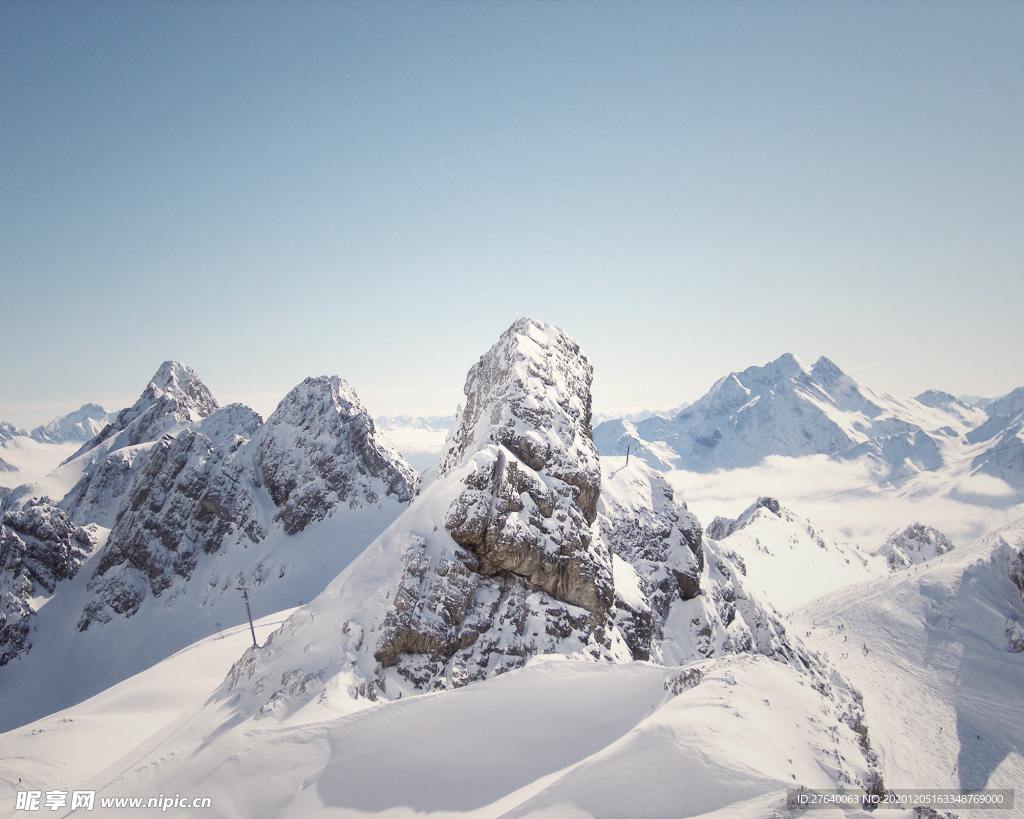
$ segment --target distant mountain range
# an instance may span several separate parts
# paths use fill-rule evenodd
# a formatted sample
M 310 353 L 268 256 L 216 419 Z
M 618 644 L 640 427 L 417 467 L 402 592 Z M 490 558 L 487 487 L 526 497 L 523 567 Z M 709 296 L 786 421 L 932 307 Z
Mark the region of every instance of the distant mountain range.
M 594 428 L 594 440 L 603 455 L 624 455 L 628 451 L 659 469 L 680 468 L 699 472 L 753 466 L 770 456 L 796 457 L 821 453 L 837 459 L 869 458 L 886 474 L 939 469 L 955 461 L 972 460 L 973 470 L 996 477 L 1018 490 L 1024 490 L 1024 387 L 980 407 L 941 391 L 929 390 L 913 398 L 899 398 L 870 389 L 823 356 L 810 367 L 788 353 L 770 363 L 730 374 L 717 381 L 702 398 L 670 417 L 653 416 L 637 421 L 621 418 L 607 421 Z
M 41 443 L 67 443 L 88 441 L 113 419 L 113 415 L 96 403 L 83 404 L 79 409 L 30 430 L 19 429 L 8 422 L 0 421 L 0 441 L 8 440 L 20 436 L 29 437 Z

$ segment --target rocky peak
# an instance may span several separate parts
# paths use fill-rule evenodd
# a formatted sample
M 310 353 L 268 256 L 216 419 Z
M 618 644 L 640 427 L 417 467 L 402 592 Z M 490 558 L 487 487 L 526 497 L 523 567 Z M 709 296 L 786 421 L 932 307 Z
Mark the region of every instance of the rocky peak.
M 521 666 L 534 654 L 559 653 L 595 660 L 624 661 L 633 657 L 613 618 L 614 597 L 611 556 L 595 523 L 601 469 L 589 435 L 591 366 L 574 341 L 556 327 L 523 318 L 513 324 L 469 371 L 465 387 L 466 403 L 457 416 L 437 479 L 428 484 L 405 512 L 308 609 L 297 613 L 264 650 L 251 650 L 232 670 L 226 690 L 243 686 L 256 714 L 288 710 L 317 695 L 330 677 L 343 671 L 348 682 L 337 690 L 354 696 L 395 697 L 403 691 L 455 687 Z
M 0 421 L 0 442 L 8 441 L 15 437 L 26 435 L 25 434 L 24 430 L 18 428 L 9 422 L 5 421 Z
M 594 369 L 576 342 L 558 327 L 533 319 L 521 318 L 505 331 L 494 346 L 470 369 L 464 389 L 466 400 L 450 431 L 440 472 L 446 475 L 488 444 L 500 444 L 531 470 L 544 472 L 576 488 L 577 499 L 587 521 L 594 521 L 600 486 L 600 466 L 591 435 L 591 383 Z
M 1013 417 L 1024 412 L 1024 387 L 1020 387 L 1005 395 L 988 403 L 985 409 L 990 416 L 998 416 L 1008 418 Z
M 778 500 L 772 497 L 761 496 L 741 513 L 737 518 L 716 517 L 707 528 L 708 535 L 717 540 L 723 540 L 736 531 L 748 525 L 762 508 L 769 513 L 778 517 L 782 515 L 782 507 Z
M 277 517 L 288 533 L 298 532 L 313 521 L 323 519 L 339 502 L 355 509 L 366 504 L 377 504 L 384 496 L 391 496 L 402 502 L 410 501 L 415 491 L 417 474 L 376 430 L 371 417 L 348 382 L 336 376 L 322 376 L 305 380 L 291 391 L 268 419 L 258 443 L 256 458 L 256 480 L 265 486 L 278 509 Z
M 933 408 L 945 408 L 952 405 L 967 406 L 950 393 L 935 389 L 931 389 L 922 392 L 914 397 L 920 403 Z
M 161 364 L 144 391 L 142 397 L 154 401 L 164 397 L 170 398 L 183 408 L 193 413 L 193 420 L 198 420 L 217 409 L 218 405 L 207 387 L 199 378 L 193 369 L 177 361 L 166 361 Z
M 59 582 L 73 578 L 97 543 L 89 530 L 75 525 L 63 511 L 46 498 L 30 500 L 20 508 L 4 512 L 0 524 L 0 667 L 29 649 L 31 624 L 34 616 L 33 598 L 53 593 Z
M 168 360 L 160 366 L 136 402 L 131 406 L 120 411 L 115 418 L 67 460 L 72 460 L 105 444 L 103 451 L 107 453 L 120 448 L 157 440 L 166 432 L 198 421 L 219 408 L 216 400 L 192 369 L 178 362 Z
M 879 554 L 885 557 L 888 567 L 894 571 L 924 562 L 952 550 L 955 546 L 946 535 L 937 529 L 919 522 L 914 522 L 891 535 L 879 550 Z

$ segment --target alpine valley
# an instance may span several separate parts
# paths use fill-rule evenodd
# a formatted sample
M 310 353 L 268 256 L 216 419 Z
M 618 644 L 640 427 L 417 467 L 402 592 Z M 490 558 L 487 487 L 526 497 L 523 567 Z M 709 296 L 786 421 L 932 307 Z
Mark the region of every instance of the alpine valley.
M 902 399 L 870 389 L 823 356 L 809 366 L 790 354 L 722 377 L 704 396 L 666 412 L 594 416 L 593 365 L 570 334 L 543 321 L 522 317 L 469 365 L 461 401 L 452 416 L 373 416 L 349 383 L 337 376 L 310 377 L 293 388 L 266 419 L 242 404 L 221 405 L 193 369 L 175 360 L 162 363 L 132 405 L 111 413 L 94 403 L 28 431 L 0 422 L 0 816 L 15 816 L 15 791 L 89 789 L 104 797 L 168 794 L 210 797 L 204 817 L 779 817 L 792 815 L 790 789 L 1012 788 L 1024 782 L 1024 389 L 993 399 L 962 399 L 936 389 Z M 894 818 L 956 815 L 911 808 L 889 812 Z M 1024 808 L 970 812 L 969 816 L 1024 816 Z M 857 808 L 833 808 L 820 816 L 867 816 Z M 131 815 L 97 802 L 92 814 Z

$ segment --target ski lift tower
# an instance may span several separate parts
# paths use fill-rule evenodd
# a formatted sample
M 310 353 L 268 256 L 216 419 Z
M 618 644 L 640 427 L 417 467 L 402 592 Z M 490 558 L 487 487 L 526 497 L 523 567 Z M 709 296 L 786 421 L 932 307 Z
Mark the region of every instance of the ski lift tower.
M 242 592 L 243 600 L 244 600 L 254 648 L 259 648 L 253 623 L 250 604 L 247 589 L 243 582 L 240 581 L 238 586 L 236 588 Z

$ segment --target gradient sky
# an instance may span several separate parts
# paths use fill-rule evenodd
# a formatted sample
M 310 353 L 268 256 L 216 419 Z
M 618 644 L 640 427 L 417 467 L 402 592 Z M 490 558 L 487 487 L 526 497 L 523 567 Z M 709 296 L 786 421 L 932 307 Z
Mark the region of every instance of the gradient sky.
M 221 401 L 244 400 L 264 412 L 305 375 L 337 372 L 350 380 L 373 413 L 448 414 L 459 400 L 466 369 L 516 316 L 529 314 L 560 324 L 577 337 L 596 366 L 596 411 L 667 407 L 698 396 L 720 375 L 791 351 L 810 360 L 823 353 L 875 388 L 909 395 L 928 387 L 994 395 L 1024 383 L 1024 2 L 605 3 L 19 2 L 0 3 L 0 300 L 4 333 L 0 369 L 0 417 L 28 426 L 93 399 L 114 408 L 132 402 L 162 359 L 178 358 L 194 366 Z

